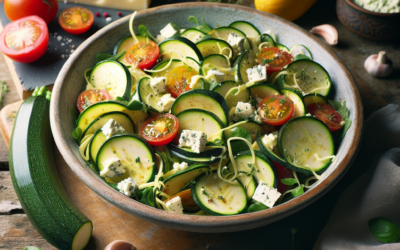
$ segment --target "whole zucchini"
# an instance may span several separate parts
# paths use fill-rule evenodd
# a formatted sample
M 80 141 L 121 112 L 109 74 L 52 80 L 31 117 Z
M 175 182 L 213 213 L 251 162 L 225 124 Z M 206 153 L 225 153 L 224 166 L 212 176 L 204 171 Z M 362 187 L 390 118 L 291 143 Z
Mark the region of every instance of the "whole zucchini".
M 49 115 L 50 95 L 52 94 L 43 88 L 34 92 L 34 96 L 30 97 L 24 101 L 20 108 L 16 117 L 13 131 L 10 142 L 9 157 L 10 169 L 13 185 L 22 206 L 26 214 L 31 222 L 41 235 L 44 238 L 52 245 L 60 249 L 82 249 L 87 245 L 92 233 L 92 222 L 71 203 L 67 196 L 60 179 L 56 168 L 53 149 L 55 147 L 50 127 Z

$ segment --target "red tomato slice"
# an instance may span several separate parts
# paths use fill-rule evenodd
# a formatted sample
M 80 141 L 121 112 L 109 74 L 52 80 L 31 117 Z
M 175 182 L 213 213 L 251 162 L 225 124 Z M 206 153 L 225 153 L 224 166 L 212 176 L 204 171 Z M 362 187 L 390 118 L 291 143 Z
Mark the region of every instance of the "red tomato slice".
M 281 182 L 280 180 L 282 179 L 289 178 L 294 178 L 293 174 L 291 170 L 278 164 L 277 162 L 273 161 L 274 164 L 276 168 L 278 175 L 279 182 L 278 183 L 278 191 L 283 194 L 289 187 Z
M 290 54 L 275 47 L 262 47 L 257 57 L 257 59 L 260 65 L 265 65 L 267 70 L 267 74 L 269 75 L 275 72 L 282 70 L 282 68 L 292 62 L 293 62 L 293 58 Z
M 110 100 L 112 99 L 110 94 L 109 94 L 107 90 L 101 89 L 90 89 L 92 90 L 87 90 L 81 93 L 78 98 L 77 103 L 77 107 L 79 111 L 80 112 L 81 112 L 88 107 L 93 104 L 101 101 Z
M 175 98 L 179 96 L 181 94 L 191 89 L 189 85 L 192 76 L 199 75 L 197 71 L 190 67 L 185 65 L 183 65 L 173 69 L 166 77 L 166 83 L 168 92 Z
M 154 42 L 150 40 L 146 42 L 141 42 L 132 46 L 126 54 L 125 57 L 126 61 L 131 64 L 135 65 L 139 68 L 143 70 L 146 69 L 150 69 L 156 64 L 159 54 L 159 49 L 158 45 Z
M 0 49 L 4 54 L 13 60 L 22 63 L 29 63 L 37 60 L 47 51 L 49 36 L 47 26 L 43 19 L 37 16 L 30 16 L 16 20 L 6 25 L 0 35 Z
M 334 132 L 342 128 L 343 126 L 341 123 L 343 120 L 340 114 L 333 108 L 330 105 L 317 103 L 313 103 L 307 106 L 307 108 L 308 113 L 309 113 L 317 118 L 327 125 L 330 131 Z
M 59 15 L 58 21 L 61 27 L 66 31 L 70 33 L 75 35 L 84 33 L 89 30 L 93 23 L 94 19 L 94 17 L 93 12 L 88 9 L 81 7 L 72 7 L 61 11 Z
M 167 144 L 171 142 L 177 134 L 179 126 L 179 121 L 174 115 L 166 113 L 167 114 L 158 114 L 151 117 L 146 120 L 141 129 L 141 136 L 148 141 L 151 145 L 156 146 L 162 146 Z
M 274 95 L 264 99 L 260 102 L 258 112 L 264 122 L 271 125 L 278 126 L 282 125 L 286 122 L 292 117 L 294 110 L 294 105 L 290 98 L 283 95 Z
M 50 23 L 56 15 L 58 11 L 58 0 L 4 0 L 4 10 L 7 17 L 12 21 L 25 17 L 29 16 L 34 15 L 41 17 L 46 23 Z

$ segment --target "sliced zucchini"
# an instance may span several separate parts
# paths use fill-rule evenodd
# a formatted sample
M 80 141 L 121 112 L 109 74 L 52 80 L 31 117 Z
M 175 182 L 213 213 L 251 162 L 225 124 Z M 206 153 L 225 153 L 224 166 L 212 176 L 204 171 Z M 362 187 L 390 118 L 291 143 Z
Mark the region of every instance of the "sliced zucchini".
M 168 64 L 171 61 L 169 60 L 165 60 L 160 62 L 154 66 L 152 70 L 159 70 L 164 69 L 164 70 L 157 72 L 151 73 L 151 76 L 154 77 L 166 77 L 170 71 L 171 72 L 174 68 L 184 65 L 184 64 L 181 60 L 177 59 L 173 59 L 169 66 L 166 68 L 165 68 Z
M 149 106 L 151 110 L 158 112 L 160 112 L 161 107 L 159 107 L 158 103 L 163 95 L 163 93 L 154 94 L 153 90 L 150 85 L 150 78 L 146 77 L 144 77 L 139 81 L 137 86 L 139 97 L 139 101 Z
M 295 109 L 291 119 L 302 116 L 305 116 L 306 114 L 306 107 L 302 99 L 303 98 L 298 95 L 298 92 L 290 89 L 281 89 L 281 91 L 285 96 L 289 97 L 290 100 L 293 101 L 294 105 L 294 109 Z
M 275 47 L 276 47 L 281 50 L 286 52 L 290 53 L 290 49 L 284 45 L 279 43 L 275 43 Z
M 135 43 L 133 37 L 130 35 L 121 39 L 116 43 L 114 47 L 113 54 L 116 55 L 123 51 L 124 51 L 128 52 L 131 47 L 136 44 Z M 146 42 L 149 40 L 154 41 L 150 38 L 141 36 L 142 35 L 136 35 L 137 38 L 139 42 Z M 126 60 L 124 55 L 117 60 L 124 64 L 128 64 Z
M 306 107 L 311 104 L 314 103 L 329 104 L 329 102 L 326 98 L 326 97 L 319 94 L 313 93 L 314 94 L 309 94 L 303 97 L 303 101 Z
M 173 104 L 171 108 L 171 112 L 174 116 L 178 114 L 184 110 L 191 109 L 195 108 L 209 111 L 217 116 L 221 121 L 224 127 L 228 125 L 229 119 L 229 109 L 223 97 L 219 94 L 213 91 L 207 90 L 198 89 L 194 89 L 189 91 L 185 92 L 177 97 Z
M 237 126 L 245 129 L 250 133 L 252 140 L 252 142 L 255 142 L 256 140 L 257 135 L 264 135 L 266 132 L 262 126 L 255 122 L 250 121 L 241 124 Z M 231 137 L 231 130 L 225 130 L 224 133 L 225 138 L 227 138 Z
M 278 148 L 276 147 L 272 150 L 269 148 L 265 147 L 265 146 L 262 142 L 262 137 L 264 136 L 260 136 L 256 138 L 256 140 L 257 144 L 260 149 L 261 152 L 273 161 L 274 161 L 283 166 L 288 167 L 287 165 L 289 164 L 281 155 L 279 152 Z
M 257 186 L 254 178 L 251 172 L 251 167 L 241 164 L 237 166 L 238 175 L 237 179 L 244 188 L 246 190 L 246 194 L 249 201 L 250 200 L 254 194 Z M 229 162 L 228 167 L 228 169 L 232 172 L 234 171 L 232 162 Z
M 203 58 L 209 55 L 215 54 L 219 54 L 229 56 L 229 55 L 233 56 L 233 50 L 232 48 L 226 41 L 218 39 L 206 39 L 196 43 L 196 45 L 203 57 Z
M 255 155 L 256 159 L 256 167 L 253 175 L 258 182 L 263 181 L 271 187 L 277 188 L 278 184 L 278 175 L 274 165 L 267 157 L 258 150 L 254 150 Z M 252 153 L 248 150 L 239 153 L 236 157 L 236 163 L 239 169 L 250 169 L 248 165 L 252 163 Z
M 280 153 L 288 163 L 294 166 L 293 170 L 300 173 L 309 174 L 311 173 L 310 169 L 320 174 L 325 171 L 330 164 L 335 151 L 334 142 L 331 132 L 326 125 L 317 119 L 312 117 L 298 117 L 286 123 L 280 130 L 278 138 L 278 148 Z
M 218 117 L 214 114 L 208 111 L 199 109 L 188 109 L 181 112 L 176 116 L 179 121 L 179 127 L 178 132 L 176 138 L 180 139 L 180 135 L 182 132 L 182 130 L 186 130 L 201 131 L 207 133 L 207 140 L 212 143 L 216 143 L 217 144 L 221 142 L 223 138 L 223 133 L 221 130 L 223 127 L 222 123 Z
M 101 129 L 98 129 L 94 134 L 91 141 L 89 145 L 90 159 L 95 163 L 97 163 L 97 157 L 96 159 L 99 150 L 104 143 L 107 139 L 104 134 L 103 134 Z
M 299 55 L 302 55 L 307 57 L 308 59 L 313 60 L 313 57 L 311 52 L 306 46 L 298 44 L 292 46 L 290 50 L 291 55 L 295 58 Z
M 173 196 L 177 194 L 189 183 L 194 180 L 200 175 L 208 171 L 210 171 L 210 167 L 206 165 L 194 165 L 180 171 L 164 180 L 165 187 L 164 192 L 170 196 Z
M 188 157 L 197 158 L 208 158 L 217 157 L 221 156 L 221 155 L 223 151 L 222 147 L 218 146 L 206 146 L 203 152 L 197 153 L 192 150 L 189 148 L 181 148 L 177 146 L 172 143 L 168 144 L 168 146 L 169 149 L 174 151 L 182 155 L 184 155 Z
M 183 37 L 173 37 L 167 39 L 163 41 L 159 44 L 160 54 L 163 54 L 162 59 L 165 60 L 170 59 L 171 57 L 175 59 L 181 59 L 181 61 L 183 57 L 190 57 L 197 61 L 197 62 L 201 62 L 203 59 L 201 52 L 198 49 L 194 43 L 187 39 Z
M 126 132 L 129 132 L 134 133 L 135 131 L 134 123 L 133 122 L 127 114 L 122 112 L 116 111 L 107 113 L 101 115 L 90 123 L 89 125 L 83 133 L 82 136 L 83 137 L 87 134 L 94 134 L 97 130 L 101 128 L 111 119 L 113 119 L 124 128 Z
M 144 120 L 149 116 L 140 110 L 128 110 L 126 106 L 119 102 L 113 101 L 103 101 L 94 104 L 85 109 L 79 116 L 76 123 L 76 128 L 80 128 L 84 132 L 88 126 L 97 118 L 103 114 L 115 111 L 119 111 L 127 114 L 131 118 L 135 125 L 138 126 L 139 122 Z M 139 131 L 139 127 L 136 127 L 134 131 Z
M 208 71 L 212 69 L 216 69 L 224 73 L 224 81 L 231 80 L 235 80 L 236 72 L 234 68 L 231 68 L 230 64 L 226 57 L 222 55 L 218 54 L 213 54 L 204 58 L 202 65 L 203 75 L 207 75 Z
M 181 36 L 186 38 L 191 41 L 191 42 L 196 43 L 202 39 L 202 38 L 207 35 L 203 32 L 197 29 L 191 28 L 187 29 L 181 34 Z
M 260 36 L 261 43 L 265 43 L 266 42 L 270 43 L 270 46 L 268 47 L 276 47 L 276 44 L 274 39 L 271 35 L 267 34 L 265 34 L 265 33 Z
M 232 215 L 241 213 L 246 210 L 247 202 L 247 197 L 246 193 L 244 189 L 240 183 L 235 184 L 231 184 L 223 181 L 218 177 L 217 173 L 213 173 L 209 174 L 205 174 L 201 175 L 195 180 L 196 184 L 191 188 L 193 199 L 198 206 L 203 210 L 210 214 L 217 215 Z
M 87 90 L 92 89 L 104 89 L 108 91 L 111 96 L 115 99 L 118 97 L 121 97 L 128 101 L 130 96 L 132 85 L 132 77 L 127 67 L 123 64 L 119 62 L 111 60 L 107 60 L 98 63 L 94 67 L 91 73 L 89 78 L 90 84 L 87 85 Z
M 273 95 L 281 95 L 281 93 L 274 85 L 263 83 L 257 83 L 259 84 L 255 84 L 249 88 L 252 98 L 256 100 L 258 104 L 262 99 L 269 97 Z
M 281 88 L 286 88 L 295 90 L 299 91 L 304 95 L 316 92 L 324 96 L 328 95 L 332 84 L 329 75 L 325 69 L 319 64 L 313 61 L 302 59 L 293 62 L 289 64 L 286 70 L 288 73 L 278 78 L 278 83 Z
M 237 29 L 243 32 L 247 37 L 250 36 L 257 36 L 261 35 L 260 31 L 252 24 L 246 21 L 236 21 L 232 23 L 229 26 Z
M 247 89 L 242 91 L 237 95 L 233 95 L 233 93 L 230 94 L 226 100 L 229 110 L 236 106 L 238 102 L 249 102 L 250 96 L 250 91 L 251 90 Z M 239 86 L 242 83 L 240 83 L 233 81 L 224 81 L 215 87 L 213 90 L 214 91 L 218 93 L 225 98 L 228 91 L 232 88 Z
M 221 159 L 213 157 L 206 158 L 202 157 L 197 157 L 187 156 L 186 157 L 187 153 L 186 151 L 185 154 L 180 154 L 179 152 L 172 150 L 171 149 L 171 154 L 180 159 L 181 161 L 189 163 L 198 164 L 212 164 L 217 162 Z
M 250 50 L 239 56 L 235 61 L 233 66 L 236 70 L 238 79 L 238 81 L 245 83 L 249 82 L 246 70 L 255 66 L 258 65 L 257 59 L 256 55 L 254 51 Z
M 117 183 L 129 177 L 133 179 L 140 185 L 153 180 L 156 172 L 156 159 L 155 152 L 148 142 L 141 137 L 133 134 L 120 134 L 112 137 L 105 142 L 99 149 L 96 159 L 100 172 L 104 169 L 103 162 L 113 158 L 120 158 L 122 165 L 125 169 L 125 173 L 119 177 L 105 178 L 107 182 L 113 183 Z
M 233 33 L 242 37 L 245 39 L 244 45 L 243 45 L 245 50 L 250 50 L 251 48 L 251 46 L 245 34 L 241 31 L 235 28 L 231 27 L 220 27 L 215 29 L 209 33 L 212 37 L 226 41 L 227 41 L 230 33 Z

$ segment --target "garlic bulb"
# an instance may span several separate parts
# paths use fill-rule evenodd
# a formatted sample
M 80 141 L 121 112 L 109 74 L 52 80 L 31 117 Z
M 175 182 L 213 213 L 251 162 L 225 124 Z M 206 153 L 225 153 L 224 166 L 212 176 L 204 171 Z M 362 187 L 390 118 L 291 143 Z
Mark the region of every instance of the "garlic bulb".
M 338 33 L 335 27 L 329 24 L 324 24 L 312 28 L 310 31 L 311 33 L 319 35 L 323 37 L 329 45 L 336 45 L 338 42 Z
M 133 244 L 126 241 L 119 240 L 115 240 L 107 245 L 104 250 L 137 250 L 137 249 Z
M 385 77 L 389 75 L 393 70 L 392 60 L 388 59 L 385 51 L 380 51 L 379 54 L 375 54 L 371 55 L 365 60 L 364 67 L 369 74 L 375 77 Z

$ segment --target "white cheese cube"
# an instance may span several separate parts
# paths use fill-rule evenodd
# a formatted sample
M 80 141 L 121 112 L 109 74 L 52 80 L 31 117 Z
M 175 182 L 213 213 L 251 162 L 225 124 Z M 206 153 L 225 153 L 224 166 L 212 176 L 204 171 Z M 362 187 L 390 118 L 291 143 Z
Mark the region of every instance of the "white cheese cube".
M 104 135 L 107 139 L 111 138 L 112 136 L 118 133 L 125 132 L 125 129 L 113 119 L 110 119 L 101 129 Z
M 220 71 L 215 69 L 212 69 L 207 72 L 207 76 L 206 77 L 209 82 L 212 81 L 217 82 L 215 83 L 220 83 L 225 80 L 224 79 L 225 74 L 224 73 Z
M 227 42 L 231 45 L 233 49 L 238 51 L 240 53 L 244 52 L 244 46 L 245 38 L 234 33 L 230 33 L 228 37 L 228 38 Z
M 278 140 L 278 131 L 275 131 L 271 133 L 267 135 L 266 135 L 262 138 L 262 142 L 265 147 L 271 150 L 273 150 L 275 146 L 276 147 Z
M 177 33 L 177 31 L 171 24 L 170 22 L 168 25 L 167 25 L 161 30 L 160 31 L 161 36 L 165 37 L 163 38 L 165 39 L 171 37 Z
M 172 105 L 175 100 L 175 98 L 171 97 L 171 94 L 166 94 L 162 96 L 160 100 L 157 104 L 160 108 L 160 111 L 164 112 L 168 112 L 171 108 Z
M 264 181 L 260 181 L 258 186 L 252 198 L 254 200 L 258 202 L 262 203 L 268 207 L 271 208 L 279 198 L 281 195 L 277 190 L 268 186 Z
M 264 66 L 258 65 L 248 69 L 246 71 L 248 78 L 249 82 L 253 82 L 266 81 L 267 79 L 266 67 Z
M 181 162 L 183 163 L 174 163 L 173 165 L 173 169 L 178 171 L 186 169 L 188 166 L 189 165 L 185 162 Z
M 180 137 L 179 142 L 179 147 L 186 147 L 191 148 L 194 152 L 199 153 L 204 151 L 205 146 L 207 142 L 207 135 L 203 132 L 201 131 L 183 130 Z
M 254 111 L 253 118 L 254 122 L 261 124 L 262 122 L 262 121 L 261 117 L 257 111 Z
M 236 118 L 241 119 L 247 119 L 253 116 L 254 109 L 250 103 L 238 102 L 235 110 L 235 114 Z
M 158 43 L 160 43 L 167 38 L 165 38 L 165 37 L 161 35 L 157 35 L 156 39 Z
M 128 178 L 118 183 L 117 188 L 118 188 L 120 192 L 129 197 L 135 196 L 134 195 L 138 189 L 138 185 L 136 181 L 130 177 L 128 177 Z
M 121 164 L 121 160 L 118 158 L 112 158 L 102 162 L 103 168 L 104 169 L 100 172 L 100 176 L 102 177 L 106 177 L 111 178 L 120 176 L 125 173 L 125 169 L 123 168 Z
M 166 91 L 166 77 L 155 77 L 150 81 L 150 85 L 153 90 L 154 94 L 157 95 Z
M 180 214 L 183 214 L 183 207 L 181 199 L 179 196 L 177 196 L 172 199 L 166 202 L 166 205 L 169 211 L 172 212 Z

